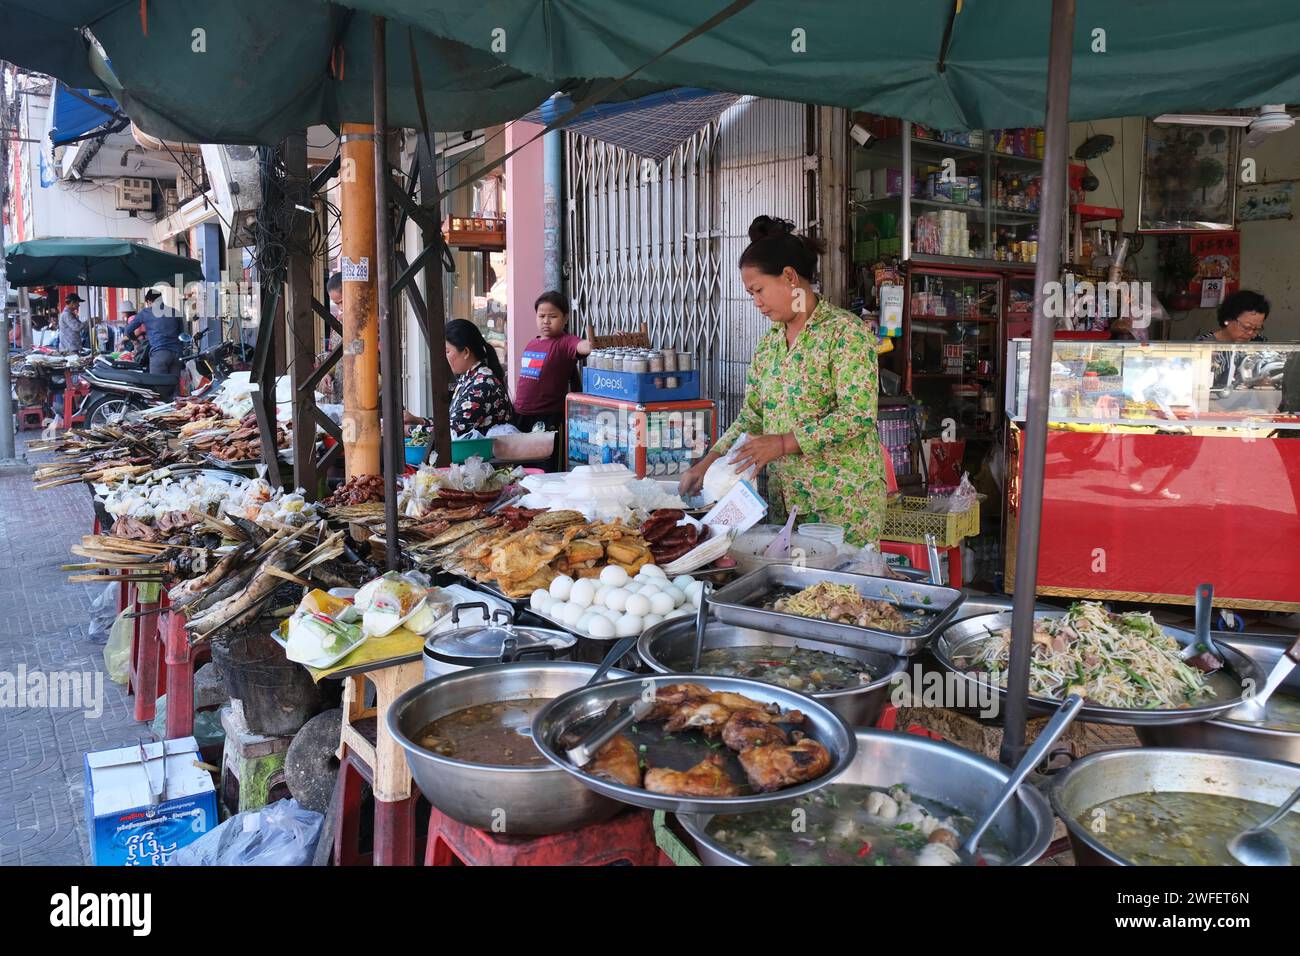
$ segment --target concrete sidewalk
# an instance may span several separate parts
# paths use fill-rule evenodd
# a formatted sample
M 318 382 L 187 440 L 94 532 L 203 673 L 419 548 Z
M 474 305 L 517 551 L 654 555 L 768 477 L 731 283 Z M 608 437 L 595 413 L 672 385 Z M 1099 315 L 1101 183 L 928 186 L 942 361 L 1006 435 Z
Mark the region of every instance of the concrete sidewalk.
M 91 585 L 69 584 L 59 565 L 71 563 L 70 547 L 91 531 L 94 518 L 89 493 L 81 482 L 40 492 L 33 489 L 29 473 L 0 475 L 0 680 L 17 680 L 20 670 L 104 674 L 103 646 L 87 642 L 90 605 L 101 589 Z M 126 689 L 103 676 L 102 713 L 96 717 L 80 709 L 0 707 L 0 865 L 79 865 L 91 863 L 84 814 L 83 756 L 85 752 L 129 745 L 151 736 L 149 726 L 134 720 Z M 18 454 L 24 453 L 26 441 L 20 436 Z M 50 456 L 28 455 L 34 462 Z

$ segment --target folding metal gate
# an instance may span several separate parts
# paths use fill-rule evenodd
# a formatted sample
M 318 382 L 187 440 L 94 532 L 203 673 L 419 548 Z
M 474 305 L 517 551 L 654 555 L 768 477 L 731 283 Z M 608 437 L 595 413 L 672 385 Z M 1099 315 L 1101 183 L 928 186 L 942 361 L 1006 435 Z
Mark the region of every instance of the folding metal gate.
M 766 326 L 742 287 L 735 264 L 747 241 L 748 224 L 759 213 L 792 219 L 802 229 L 816 213 L 815 156 L 810 154 L 809 110 L 805 105 L 750 97 L 741 100 L 656 167 L 624 150 L 578 135 L 566 135 L 566 260 L 570 293 L 578 328 L 590 321 L 598 333 L 647 325 L 653 341 L 674 344 L 695 354 L 707 394 L 718 402 L 723 426 L 735 417 L 743 397 L 745 375 L 756 341 Z

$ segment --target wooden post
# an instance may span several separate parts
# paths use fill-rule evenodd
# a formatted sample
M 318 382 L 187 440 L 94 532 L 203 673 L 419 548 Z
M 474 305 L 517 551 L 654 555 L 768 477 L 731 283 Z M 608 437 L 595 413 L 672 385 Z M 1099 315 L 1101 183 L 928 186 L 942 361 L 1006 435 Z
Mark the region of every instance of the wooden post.
M 289 258 L 286 279 L 286 326 L 289 351 L 289 370 L 292 393 L 292 438 L 294 454 L 293 472 L 295 486 L 304 490 L 309 501 L 318 498 L 318 481 L 315 452 L 315 390 L 312 375 L 315 356 L 315 316 L 313 305 L 312 258 L 304 251 L 310 243 L 312 216 L 302 212 L 297 206 L 310 206 L 310 182 L 308 176 L 305 134 L 296 132 L 284 141 L 285 193 L 293 225 L 290 231 L 291 248 L 296 250 Z
M 443 280 L 443 238 L 440 227 L 441 217 L 435 159 L 431 146 L 422 134 L 417 134 L 417 153 L 419 168 L 420 204 L 436 228 L 422 224 L 422 239 L 426 248 L 436 245 L 437 253 L 426 258 L 423 270 L 424 278 L 426 315 L 425 327 L 429 355 L 434 431 L 434 439 L 430 446 L 437 456 L 437 462 L 444 467 L 451 463 L 449 371 L 445 354 L 445 306 Z
M 379 382 L 379 351 L 376 290 L 376 215 L 374 126 L 344 123 L 341 138 L 341 250 L 343 274 L 343 371 L 344 405 L 342 432 L 347 477 L 380 473 Z

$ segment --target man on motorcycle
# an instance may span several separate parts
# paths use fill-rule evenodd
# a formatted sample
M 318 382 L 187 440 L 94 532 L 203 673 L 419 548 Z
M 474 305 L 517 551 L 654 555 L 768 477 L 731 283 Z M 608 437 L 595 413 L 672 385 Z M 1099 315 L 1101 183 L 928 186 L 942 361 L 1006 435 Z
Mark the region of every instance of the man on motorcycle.
M 153 375 L 166 375 L 178 381 L 181 370 L 180 358 L 181 346 L 179 337 L 182 330 L 181 319 L 161 302 L 162 294 L 156 290 L 151 290 L 145 294 L 145 306 L 128 324 L 126 330 L 128 336 L 138 335 L 138 330 L 143 329 L 149 345 L 149 372 Z M 174 397 L 176 386 L 172 385 L 163 399 L 169 401 Z

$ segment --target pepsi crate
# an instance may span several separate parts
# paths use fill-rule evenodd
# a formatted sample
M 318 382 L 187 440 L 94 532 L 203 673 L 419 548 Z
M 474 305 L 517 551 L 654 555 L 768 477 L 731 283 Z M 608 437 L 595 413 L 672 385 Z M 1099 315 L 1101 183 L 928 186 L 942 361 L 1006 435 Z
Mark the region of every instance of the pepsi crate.
M 583 391 L 587 394 L 641 403 L 647 403 L 692 400 L 700 397 L 701 386 L 698 370 L 670 372 L 650 372 L 642 373 L 583 368 Z M 676 388 L 655 387 L 654 378 L 666 378 L 670 376 L 677 377 L 679 384 Z

